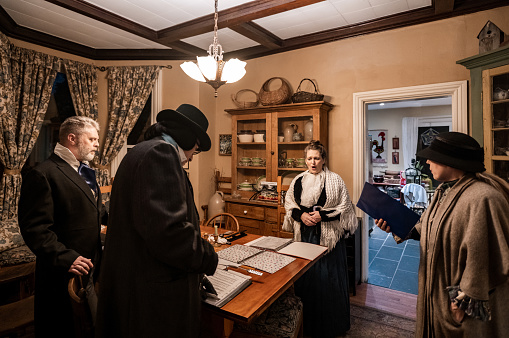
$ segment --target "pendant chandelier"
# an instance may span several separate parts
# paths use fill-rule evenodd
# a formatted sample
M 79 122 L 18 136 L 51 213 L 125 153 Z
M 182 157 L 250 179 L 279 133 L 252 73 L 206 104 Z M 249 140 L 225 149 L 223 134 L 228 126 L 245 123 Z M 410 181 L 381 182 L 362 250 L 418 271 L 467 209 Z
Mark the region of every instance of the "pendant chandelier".
M 217 34 L 218 8 L 218 0 L 215 0 L 214 25 L 214 37 L 213 42 L 209 47 L 208 56 L 204 57 L 197 57 L 197 63 L 189 61 L 182 63 L 181 67 L 186 74 L 195 80 L 209 84 L 215 89 L 215 97 L 217 97 L 217 89 L 225 83 L 232 83 L 238 81 L 245 75 L 246 71 L 244 68 L 246 63 L 235 58 L 225 62 L 223 60 L 223 52 L 222 47 L 218 42 Z

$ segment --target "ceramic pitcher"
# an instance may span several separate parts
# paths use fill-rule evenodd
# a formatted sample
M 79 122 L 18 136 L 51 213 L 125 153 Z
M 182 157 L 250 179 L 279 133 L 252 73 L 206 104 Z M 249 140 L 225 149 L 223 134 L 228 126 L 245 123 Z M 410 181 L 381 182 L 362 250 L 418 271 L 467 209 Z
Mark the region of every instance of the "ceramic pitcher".
M 209 219 L 213 216 L 218 214 L 220 213 L 224 213 L 225 202 L 223 201 L 224 196 L 223 192 L 219 191 L 216 191 L 209 200 L 208 204 L 208 208 L 207 215 Z

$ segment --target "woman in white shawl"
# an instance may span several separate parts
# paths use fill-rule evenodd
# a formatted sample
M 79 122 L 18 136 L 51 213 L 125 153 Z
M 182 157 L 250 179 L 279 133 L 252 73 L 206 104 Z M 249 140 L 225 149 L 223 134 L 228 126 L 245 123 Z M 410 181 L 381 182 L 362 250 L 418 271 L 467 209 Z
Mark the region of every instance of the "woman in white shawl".
M 283 229 L 294 233 L 294 240 L 327 246 L 329 251 L 295 283 L 296 294 L 302 299 L 304 306 L 304 328 L 306 336 L 319 337 L 335 337 L 348 331 L 350 327 L 350 311 L 348 287 L 348 273 L 345 242 L 341 239 L 356 231 L 357 221 L 352 203 L 345 184 L 339 175 L 330 171 L 325 165 L 326 157 L 326 151 L 323 145 L 318 141 L 311 141 L 305 149 L 306 163 L 308 170 L 300 174 L 292 181 L 285 198 L 285 206 L 286 212 Z

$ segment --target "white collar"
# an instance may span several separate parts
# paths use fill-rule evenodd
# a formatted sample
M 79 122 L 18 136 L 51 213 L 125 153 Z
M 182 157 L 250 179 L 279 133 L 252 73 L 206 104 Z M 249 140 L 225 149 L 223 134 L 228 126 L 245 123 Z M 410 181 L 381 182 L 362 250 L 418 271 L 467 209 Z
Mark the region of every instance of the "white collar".
M 68 148 L 57 142 L 56 147 L 55 145 L 54 153 L 61 158 L 67 163 L 74 169 L 75 169 L 77 172 L 80 164 L 80 160 L 79 162 L 74 155 Z M 84 161 L 82 162 L 88 165 L 88 161 Z

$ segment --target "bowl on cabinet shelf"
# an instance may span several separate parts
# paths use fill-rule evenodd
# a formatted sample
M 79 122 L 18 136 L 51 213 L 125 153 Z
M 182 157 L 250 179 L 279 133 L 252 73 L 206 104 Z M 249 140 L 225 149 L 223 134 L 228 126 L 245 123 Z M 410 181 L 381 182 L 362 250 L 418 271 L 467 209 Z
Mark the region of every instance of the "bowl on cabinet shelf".
M 250 130 L 241 130 L 238 134 L 238 138 L 241 143 L 246 143 L 253 142 L 254 138 L 254 135 L 252 131 Z

